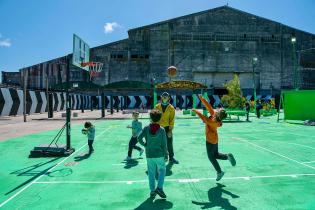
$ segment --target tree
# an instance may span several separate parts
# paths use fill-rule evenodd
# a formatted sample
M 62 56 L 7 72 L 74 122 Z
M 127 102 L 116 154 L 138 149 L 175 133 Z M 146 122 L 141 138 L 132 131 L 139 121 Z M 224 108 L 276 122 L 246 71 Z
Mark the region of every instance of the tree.
M 235 74 L 233 79 L 225 84 L 224 85 L 228 92 L 228 94 L 223 96 L 221 100 L 221 101 L 224 106 L 228 106 L 230 108 L 243 108 L 245 103 L 245 99 L 242 95 L 242 93 L 240 85 L 240 81 L 238 75 Z

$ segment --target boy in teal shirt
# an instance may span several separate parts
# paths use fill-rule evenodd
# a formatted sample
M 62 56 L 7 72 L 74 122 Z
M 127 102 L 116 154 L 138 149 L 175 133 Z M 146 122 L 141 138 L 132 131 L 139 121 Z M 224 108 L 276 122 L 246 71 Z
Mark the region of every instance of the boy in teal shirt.
M 128 161 L 132 159 L 131 157 L 132 155 L 132 150 L 135 149 L 139 151 L 141 157 L 142 153 L 143 155 L 144 150 L 137 146 L 136 145 L 138 142 L 137 138 L 142 129 L 142 123 L 138 121 L 139 113 L 139 112 L 134 111 L 132 115 L 133 119 L 132 124 L 131 126 L 127 126 L 127 128 L 131 128 L 132 130 L 132 136 L 129 142 L 128 154 L 125 160 Z
M 94 150 L 93 145 L 92 147 L 95 137 L 95 126 L 90 122 L 85 122 L 84 127 L 84 129 L 82 129 L 82 133 L 86 135 L 87 135 L 88 139 L 89 152 L 89 156 Z

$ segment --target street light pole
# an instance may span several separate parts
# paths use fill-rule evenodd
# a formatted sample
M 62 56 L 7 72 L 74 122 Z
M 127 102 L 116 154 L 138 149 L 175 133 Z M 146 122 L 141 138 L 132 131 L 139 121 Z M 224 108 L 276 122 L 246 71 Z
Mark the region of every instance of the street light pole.
M 253 83 L 253 87 L 254 103 L 254 107 L 256 104 L 256 88 L 255 73 L 255 69 L 258 59 L 257 57 L 253 57 L 252 62 L 252 71 Z
M 157 95 L 156 90 L 155 77 L 152 77 L 151 80 L 151 82 L 153 86 L 153 109 L 154 109 L 157 103 Z
M 295 48 L 296 41 L 296 37 L 292 37 L 291 39 L 293 54 L 293 60 L 294 76 L 294 89 L 298 90 L 297 72 L 297 67 L 296 62 L 297 64 L 296 57 L 296 46 Z

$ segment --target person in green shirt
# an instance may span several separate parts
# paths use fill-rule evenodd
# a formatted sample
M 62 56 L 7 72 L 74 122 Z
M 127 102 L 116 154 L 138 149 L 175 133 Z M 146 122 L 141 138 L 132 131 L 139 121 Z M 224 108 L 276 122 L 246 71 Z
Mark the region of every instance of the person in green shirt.
M 166 196 L 163 190 L 164 181 L 166 170 L 165 161 L 167 161 L 168 155 L 166 135 L 165 129 L 158 124 L 158 123 L 161 118 L 162 114 L 158 109 L 153 109 L 150 113 L 151 124 L 143 128 L 138 137 L 139 143 L 145 147 L 146 158 L 147 160 L 148 180 L 149 178 L 150 197 L 154 199 L 157 193 L 161 198 L 165 199 Z M 158 169 L 158 179 L 157 188 L 155 188 L 155 176 Z

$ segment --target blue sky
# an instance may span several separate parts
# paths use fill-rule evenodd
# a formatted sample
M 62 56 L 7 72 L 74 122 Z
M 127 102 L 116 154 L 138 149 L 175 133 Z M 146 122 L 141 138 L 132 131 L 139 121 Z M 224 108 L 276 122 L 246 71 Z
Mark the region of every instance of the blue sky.
M 72 34 L 75 33 L 85 40 L 92 47 L 126 38 L 129 29 L 209 9 L 228 4 L 232 7 L 260 16 L 315 34 L 315 23 L 314 18 L 315 4 L 315 0 L 84 0 L 0 0 L 0 71 L 16 71 L 24 66 L 28 66 L 59 57 L 71 52 L 72 48 Z

